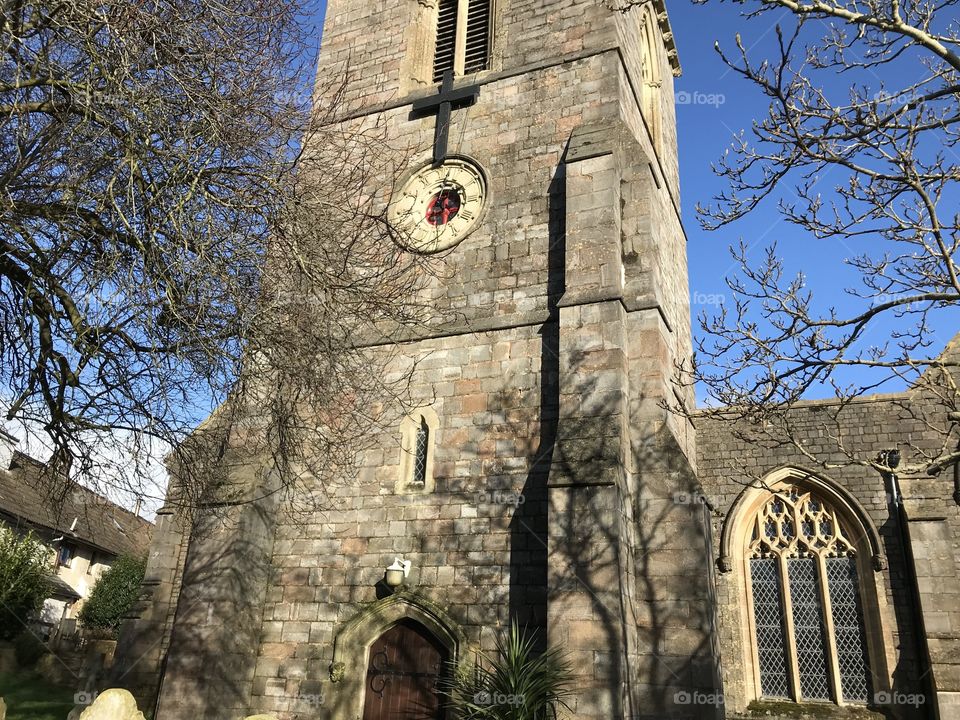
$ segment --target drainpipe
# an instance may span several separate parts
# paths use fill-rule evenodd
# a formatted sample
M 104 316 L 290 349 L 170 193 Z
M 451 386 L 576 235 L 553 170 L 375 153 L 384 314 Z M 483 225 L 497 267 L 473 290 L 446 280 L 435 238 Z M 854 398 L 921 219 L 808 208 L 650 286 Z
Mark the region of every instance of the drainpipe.
M 954 463 L 954 492 L 953 497 L 955 504 L 960 505 L 960 462 Z M 960 451 L 960 444 L 958 444 L 958 451 Z
M 953 465 L 954 487 L 953 499 L 957 505 L 960 505 L 960 462 L 955 462 Z M 950 412 L 947 416 L 948 420 L 954 423 L 960 423 L 960 412 Z M 958 441 L 957 451 L 960 452 L 960 441 Z
M 908 520 L 902 501 L 899 479 L 895 471 L 901 461 L 901 454 L 897 448 L 880 452 L 877 461 L 890 469 L 882 472 L 887 491 L 889 516 L 895 526 L 906 583 L 912 629 L 915 639 L 915 649 L 921 672 L 918 679 L 926 700 L 921 711 L 923 716 L 932 720 L 940 720 L 935 695 L 932 673 L 932 664 L 927 643 L 925 626 L 921 612 L 921 601 L 914 557 L 907 527 Z

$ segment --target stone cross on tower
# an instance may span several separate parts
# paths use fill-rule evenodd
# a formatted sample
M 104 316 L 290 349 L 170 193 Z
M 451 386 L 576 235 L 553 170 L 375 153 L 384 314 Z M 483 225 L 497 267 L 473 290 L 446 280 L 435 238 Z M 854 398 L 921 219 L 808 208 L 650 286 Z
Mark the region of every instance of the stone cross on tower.
M 453 71 L 448 69 L 443 76 L 442 83 L 437 94 L 414 101 L 411 108 L 411 118 L 421 117 L 436 108 L 437 114 L 435 130 L 433 153 L 433 166 L 438 167 L 443 163 L 447 156 L 448 135 L 452 108 L 466 107 L 473 104 L 479 96 L 480 90 L 479 85 L 475 84 L 454 89 L 453 84 Z

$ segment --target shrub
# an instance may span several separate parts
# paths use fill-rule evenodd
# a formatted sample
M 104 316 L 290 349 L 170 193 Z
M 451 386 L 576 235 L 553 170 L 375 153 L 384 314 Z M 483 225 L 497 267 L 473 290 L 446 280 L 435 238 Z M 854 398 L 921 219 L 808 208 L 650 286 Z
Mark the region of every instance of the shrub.
M 29 631 L 24 631 L 14 639 L 14 650 L 18 665 L 23 668 L 33 668 L 44 654 L 45 655 L 49 651 L 48 647 L 39 638 Z
M 103 574 L 96 583 L 90 596 L 80 610 L 79 619 L 83 627 L 97 631 L 115 633 L 124 617 L 138 597 L 145 570 L 145 560 L 128 556 L 121 556 Z
M 7 527 L 0 525 L 0 639 L 9 640 L 22 632 L 29 617 L 41 608 L 49 589 L 48 575 L 52 572 L 52 551 L 29 533 L 24 537 Z
M 455 668 L 447 695 L 456 717 L 466 720 L 544 720 L 557 717 L 560 707 L 570 709 L 564 700 L 572 694 L 571 666 L 558 649 L 550 649 L 539 653 L 533 636 L 521 631 L 514 622 L 506 636 L 497 637 L 496 657 L 480 656 L 478 664 L 471 669 Z

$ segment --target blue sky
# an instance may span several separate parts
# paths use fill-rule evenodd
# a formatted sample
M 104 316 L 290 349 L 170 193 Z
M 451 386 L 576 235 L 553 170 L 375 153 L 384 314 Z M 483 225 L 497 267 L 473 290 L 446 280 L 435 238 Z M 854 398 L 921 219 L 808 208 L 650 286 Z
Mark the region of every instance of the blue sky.
M 691 294 L 694 313 L 704 309 L 711 311 L 710 301 L 730 294 L 723 279 L 737 270 L 727 249 L 743 239 L 750 248 L 750 258 L 760 258 L 770 243 L 775 241 L 791 275 L 802 272 L 819 308 L 837 307 L 839 314 L 852 314 L 853 308 L 866 309 L 865 301 L 852 299 L 843 289 L 859 285 L 859 274 L 844 264 L 844 259 L 882 247 L 874 237 L 856 241 L 818 240 L 782 220 L 771 197 L 748 217 L 717 231 L 708 232 L 700 228 L 694 209 L 698 202 L 707 203 L 725 184 L 712 172 L 710 164 L 722 155 L 734 134 L 750 127 L 753 118 L 764 116 L 768 103 L 757 88 L 729 69 L 714 50 L 716 41 L 729 56 L 736 56 L 735 36 L 739 33 L 753 63 L 763 58 L 766 51 L 773 48 L 776 21 L 792 27 L 792 17 L 784 10 L 754 20 L 740 16 L 741 7 L 755 8 L 759 3 L 711 2 L 701 5 L 688 0 L 667 1 L 683 72 L 676 85 L 683 218 L 688 237 Z M 876 72 L 870 70 L 839 76 L 820 70 L 812 81 L 824 88 L 835 103 L 845 102 L 851 81 L 866 85 L 874 92 L 915 82 L 925 74 L 914 58 L 907 57 Z M 931 349 L 935 355 L 956 333 L 959 313 L 939 310 Z M 870 345 L 884 345 L 890 331 L 902 322 L 890 316 L 872 327 L 866 339 Z M 829 196 L 833 183 L 846 179 L 842 173 L 828 171 L 821 183 L 823 196 Z M 861 381 L 865 375 L 860 369 L 843 376 L 848 381 Z M 809 394 L 815 398 L 833 395 L 829 387 L 822 387 Z M 903 384 L 894 380 L 880 388 L 884 391 L 900 390 Z M 813 24 L 818 36 L 823 28 Z M 698 305 L 697 300 L 706 300 L 708 305 Z
M 720 158 L 735 134 L 765 112 L 766 103 L 758 91 L 728 69 L 714 49 L 715 41 L 727 50 L 733 48 L 735 35 L 740 32 L 747 47 L 753 45 L 762 48 L 773 33 L 773 23 L 745 23 L 734 4 L 715 2 L 699 6 L 688 0 L 667 3 L 683 72 L 675 87 L 678 98 L 691 100 L 676 105 L 683 219 L 688 236 L 691 293 L 693 297 L 729 294 L 723 281 L 725 276 L 736 269 L 727 248 L 743 238 L 757 251 L 773 240 L 785 240 L 791 229 L 781 223 L 772 203 L 760 207 L 753 216 L 721 230 L 708 233 L 700 228 L 694 209 L 698 202 L 707 203 L 715 193 L 724 189 L 724 182 L 712 173 L 711 163 Z M 793 237 L 795 242 L 802 243 L 804 238 Z

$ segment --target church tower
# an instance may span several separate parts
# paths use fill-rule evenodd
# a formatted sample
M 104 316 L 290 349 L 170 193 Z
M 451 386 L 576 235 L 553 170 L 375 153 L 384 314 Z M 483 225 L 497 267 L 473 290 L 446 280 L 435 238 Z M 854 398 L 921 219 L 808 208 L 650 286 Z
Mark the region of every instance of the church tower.
M 312 524 L 288 524 L 259 508 L 216 537 L 217 553 L 243 548 L 235 563 L 203 564 L 204 547 L 178 545 L 175 519 L 162 517 L 153 564 L 155 591 L 141 622 L 153 628 L 155 668 L 165 674 L 159 690 L 158 720 L 229 719 L 253 712 L 275 712 L 279 718 L 386 719 L 399 707 L 425 719 L 444 717 L 429 688 L 450 662 L 468 664 L 515 620 L 567 654 L 576 675 L 571 717 L 586 720 L 720 717 L 712 615 L 709 519 L 697 498 L 693 426 L 663 406 L 693 401 L 670 382 L 675 365 L 692 354 L 685 236 L 681 226 L 673 81 L 680 68 L 662 0 L 620 6 L 593 0 L 329 0 L 320 55 L 318 89 L 350 72 L 342 99 L 352 120 L 368 118 L 386 128 L 392 142 L 413 150 L 390 202 L 409 251 L 436 254 L 445 268 L 425 291 L 439 321 L 405 340 L 403 353 L 419 359 L 412 390 L 423 404 L 364 454 L 358 483 L 335 493 L 336 507 Z M 400 590 L 384 592 L 384 569 L 396 559 L 395 578 L 407 573 Z

